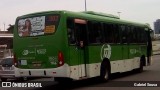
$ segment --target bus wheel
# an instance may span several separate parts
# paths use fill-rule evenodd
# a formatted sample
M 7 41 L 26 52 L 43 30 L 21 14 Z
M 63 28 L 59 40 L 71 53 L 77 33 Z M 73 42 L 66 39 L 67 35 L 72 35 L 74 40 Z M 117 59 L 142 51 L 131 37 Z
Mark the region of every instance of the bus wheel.
M 101 80 L 105 81 L 109 80 L 110 74 L 110 67 L 109 60 L 103 60 L 101 64 L 100 75 Z
M 142 56 L 140 59 L 140 68 L 139 66 L 138 70 L 139 73 L 143 72 L 143 65 L 145 61 L 145 56 Z
M 6 79 L 8 78 L 1 78 L 1 82 L 2 80 L 3 82 L 8 80 Z

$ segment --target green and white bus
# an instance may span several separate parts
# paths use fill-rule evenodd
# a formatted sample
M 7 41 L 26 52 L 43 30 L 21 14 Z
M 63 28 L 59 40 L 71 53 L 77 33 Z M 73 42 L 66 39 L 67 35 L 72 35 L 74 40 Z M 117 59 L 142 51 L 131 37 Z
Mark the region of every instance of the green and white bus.
M 130 71 L 136 69 L 141 72 L 143 70 L 143 66 L 151 65 L 152 47 L 150 33 L 151 29 L 148 25 L 131 22 L 119 19 L 119 17 L 113 15 L 89 11 L 83 12 L 59 11 L 48 11 L 46 12 L 42 12 L 29 14 L 17 17 L 15 25 L 13 46 L 14 48 L 14 60 L 16 65 L 19 70 L 20 74 L 18 75 L 25 77 L 54 77 L 56 81 L 59 78 L 70 78 L 76 80 L 95 77 L 100 76 L 103 80 L 108 80 L 111 73 L 123 72 Z

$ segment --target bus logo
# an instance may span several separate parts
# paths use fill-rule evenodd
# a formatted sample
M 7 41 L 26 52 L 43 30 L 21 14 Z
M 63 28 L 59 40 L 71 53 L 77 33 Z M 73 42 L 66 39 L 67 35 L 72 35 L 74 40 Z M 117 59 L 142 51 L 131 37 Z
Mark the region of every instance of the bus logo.
M 24 50 L 22 53 L 22 55 L 28 55 L 29 51 L 28 50 Z
M 102 61 L 105 57 L 106 58 L 110 59 L 111 55 L 111 46 L 107 44 L 104 44 L 101 49 L 101 52 L 100 55 Z

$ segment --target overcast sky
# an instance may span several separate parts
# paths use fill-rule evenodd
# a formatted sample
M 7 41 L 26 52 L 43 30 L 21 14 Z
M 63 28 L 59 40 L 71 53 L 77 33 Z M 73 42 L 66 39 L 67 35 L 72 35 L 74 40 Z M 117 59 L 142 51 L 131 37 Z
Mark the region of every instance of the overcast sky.
M 160 18 L 160 0 L 86 0 L 87 1 L 87 10 L 89 11 L 93 11 L 107 13 L 117 15 L 119 14 L 116 12 L 121 12 L 120 15 L 121 19 L 123 19 L 136 22 L 145 23 L 149 23 L 153 29 L 153 22 Z M 4 26 L 5 24 L 5 29 L 7 28 L 9 24 L 14 24 L 15 22 L 16 17 L 19 16 L 30 13 L 35 12 L 53 10 L 60 10 L 79 11 L 83 11 L 85 10 L 84 6 L 84 0 L 0 0 L 0 29 L 3 30 L 4 30 Z

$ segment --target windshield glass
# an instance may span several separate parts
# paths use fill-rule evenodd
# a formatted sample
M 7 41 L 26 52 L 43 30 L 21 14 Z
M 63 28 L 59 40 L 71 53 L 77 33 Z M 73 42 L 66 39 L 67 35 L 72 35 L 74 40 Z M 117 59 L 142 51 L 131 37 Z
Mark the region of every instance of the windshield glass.
M 7 65 L 5 64 L 9 65 L 13 65 L 14 63 L 13 62 L 13 58 L 6 58 L 2 60 L 0 64 L 1 65 Z
M 46 35 L 54 33 L 56 31 L 59 21 L 59 15 L 48 15 L 44 16 L 41 16 L 31 17 L 20 19 L 18 21 L 18 33 L 20 37 L 29 36 L 33 36 Z

